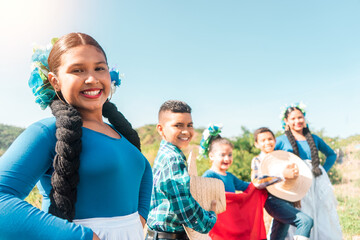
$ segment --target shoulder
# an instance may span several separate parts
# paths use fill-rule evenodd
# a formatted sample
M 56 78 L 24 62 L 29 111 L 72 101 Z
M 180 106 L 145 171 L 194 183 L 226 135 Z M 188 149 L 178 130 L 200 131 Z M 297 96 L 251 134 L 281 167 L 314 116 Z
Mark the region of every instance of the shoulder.
M 324 140 L 318 136 L 314 134 L 312 134 L 313 139 L 315 143 L 318 148 L 320 147 L 320 148 L 324 146 L 328 146 Z
M 29 128 L 33 128 L 31 127 L 37 128 L 42 128 L 51 130 L 56 131 L 56 121 L 55 117 L 51 117 L 49 118 L 45 118 L 38 121 L 30 125 Z
M 161 146 L 154 162 L 154 170 L 159 171 L 163 171 L 166 169 L 176 172 L 179 171 L 184 171 L 186 168 L 185 161 L 186 161 L 185 157 L 181 154 L 165 146 Z
M 43 135 L 51 138 L 55 138 L 56 139 L 55 135 L 56 131 L 56 121 L 54 117 L 50 118 L 46 118 L 38 121 L 32 124 L 28 127 L 26 129 L 24 132 L 26 133 L 24 134 L 30 135 L 34 134 L 39 136 Z
M 235 177 L 236 179 L 236 176 L 230 172 L 226 171 L 228 177 L 230 177 L 234 178 Z
M 284 134 L 282 135 L 277 137 L 276 140 L 278 142 L 283 142 L 288 140 L 287 136 Z
M 239 180 L 240 179 L 233 174 L 227 171 L 226 173 L 227 173 L 226 177 L 231 179 L 235 179 Z
M 312 136 L 317 147 L 320 151 L 324 153 L 328 156 L 330 154 L 336 154 L 333 150 L 323 139 L 318 136 L 314 134 L 312 134 Z
M 259 155 L 258 155 L 254 157 L 253 158 L 251 162 L 252 162 L 252 163 L 260 161 Z
M 216 176 L 216 173 L 213 171 L 209 169 L 210 170 L 205 171 L 205 173 L 201 176 L 206 177 L 212 177 Z
M 323 139 L 318 136 L 314 134 L 312 134 L 312 136 L 315 142 L 323 142 Z
M 286 147 L 285 146 L 290 144 L 290 143 L 286 135 L 284 134 L 285 135 L 278 136 L 276 139 L 275 150 L 282 150 Z
M 166 147 L 161 147 L 158 152 L 156 159 L 158 159 L 158 161 L 165 162 L 170 164 L 171 163 L 176 163 L 180 161 L 181 162 L 185 161 L 185 158 L 179 153 L 165 146 Z

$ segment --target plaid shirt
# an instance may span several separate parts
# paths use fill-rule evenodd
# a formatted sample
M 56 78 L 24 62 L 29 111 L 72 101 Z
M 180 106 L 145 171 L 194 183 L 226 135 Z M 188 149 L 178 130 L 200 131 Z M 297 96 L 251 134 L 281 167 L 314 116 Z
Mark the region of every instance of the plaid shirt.
M 199 232 L 206 233 L 210 231 L 216 222 L 216 214 L 212 211 L 205 211 L 195 200 L 190 193 L 190 178 L 185 164 L 186 159 L 181 150 L 174 145 L 168 142 L 163 140 L 160 145 L 160 149 L 154 162 L 153 171 L 153 189 L 151 198 L 150 211 L 147 222 L 150 229 L 158 231 L 169 232 L 185 232 L 182 224 Z
M 265 153 L 261 152 L 259 156 L 255 157 L 252 159 L 251 168 L 252 169 L 251 178 L 252 182 L 257 189 L 263 189 L 272 184 L 283 181 L 284 179 L 281 172 L 278 173 L 277 176 L 274 176 L 262 175 L 260 169 L 260 165 L 262 160 L 265 155 Z

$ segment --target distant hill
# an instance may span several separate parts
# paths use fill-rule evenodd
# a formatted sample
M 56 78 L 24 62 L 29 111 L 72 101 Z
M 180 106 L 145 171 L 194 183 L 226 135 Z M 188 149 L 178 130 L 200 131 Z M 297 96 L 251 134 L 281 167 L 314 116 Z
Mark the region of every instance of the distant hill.
M 16 127 L 8 125 L 2 124 L 0 124 L 0 157 L 16 138 L 20 133 L 24 131 L 24 128 Z
M 156 129 L 156 124 L 150 124 L 136 129 L 138 133 L 141 140 L 141 145 L 142 151 L 148 160 L 152 163 L 156 156 L 161 140 L 161 138 Z M 23 128 L 12 126 L 10 125 L 0 124 L 0 157 L 11 144 L 25 129 Z M 188 153 L 189 150 L 193 148 L 198 146 L 201 139 L 201 136 L 203 129 L 195 129 L 195 133 L 193 139 L 190 144 L 189 148 L 184 151 L 184 152 Z

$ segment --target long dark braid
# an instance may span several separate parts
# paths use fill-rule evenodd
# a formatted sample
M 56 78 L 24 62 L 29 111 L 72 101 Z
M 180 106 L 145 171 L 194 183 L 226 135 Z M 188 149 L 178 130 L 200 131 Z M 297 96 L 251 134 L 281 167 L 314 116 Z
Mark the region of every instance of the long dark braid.
M 320 168 L 319 169 L 320 159 L 318 155 L 318 150 L 315 143 L 312 135 L 308 127 L 307 127 L 303 129 L 303 133 L 309 145 L 311 152 L 312 168 L 313 166 L 312 171 L 315 176 L 316 177 L 322 175 L 322 172 Z
M 137 132 L 133 129 L 131 125 L 121 112 L 118 111 L 116 106 L 112 103 L 108 101 L 103 105 L 103 116 L 107 118 L 108 118 L 109 121 L 116 129 L 119 132 L 130 142 L 136 147 L 140 150 L 141 150 L 140 141 L 140 139 Z
M 298 146 L 296 142 L 296 140 L 291 131 L 292 130 L 285 130 L 285 134 L 287 137 L 292 147 L 293 151 L 294 154 L 298 156 L 299 156 L 299 151 Z
M 320 176 L 322 173 L 320 167 L 319 169 L 320 160 L 318 154 L 318 150 L 315 143 L 311 133 L 308 127 L 304 127 L 306 128 L 303 128 L 303 133 L 310 148 L 311 152 L 312 171 L 315 177 Z M 292 133 L 290 129 L 286 129 L 288 130 L 285 130 L 285 134 L 287 137 L 293 149 L 293 153 L 298 156 L 300 157 L 300 155 L 297 143 L 295 138 Z M 300 110 L 298 111 L 302 112 L 299 108 L 295 107 L 289 107 L 285 113 L 285 118 L 287 118 L 289 114 L 290 113 L 295 110 Z
M 80 155 L 82 147 L 81 137 L 82 135 L 82 119 L 79 112 L 75 108 L 70 105 L 62 103 L 60 100 L 54 100 L 50 106 L 53 114 L 56 118 L 56 136 L 57 140 L 55 149 L 56 153 L 53 163 L 54 171 L 51 178 L 51 182 L 52 188 L 50 194 L 50 198 L 51 204 L 49 208 L 49 212 L 54 215 L 67 220 L 72 221 L 75 216 L 75 205 L 77 197 L 77 187 L 79 180 Z

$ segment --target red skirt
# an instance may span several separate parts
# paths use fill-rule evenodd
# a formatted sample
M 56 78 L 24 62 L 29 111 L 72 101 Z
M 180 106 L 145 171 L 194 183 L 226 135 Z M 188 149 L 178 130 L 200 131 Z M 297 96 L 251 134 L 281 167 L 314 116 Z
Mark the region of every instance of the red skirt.
M 212 240 L 255 240 L 266 239 L 266 232 L 263 217 L 263 208 L 268 195 L 266 190 L 257 190 L 252 183 L 251 183 L 247 189 L 242 193 L 226 193 L 226 211 L 217 215 L 217 221 L 213 228 L 209 234 Z

